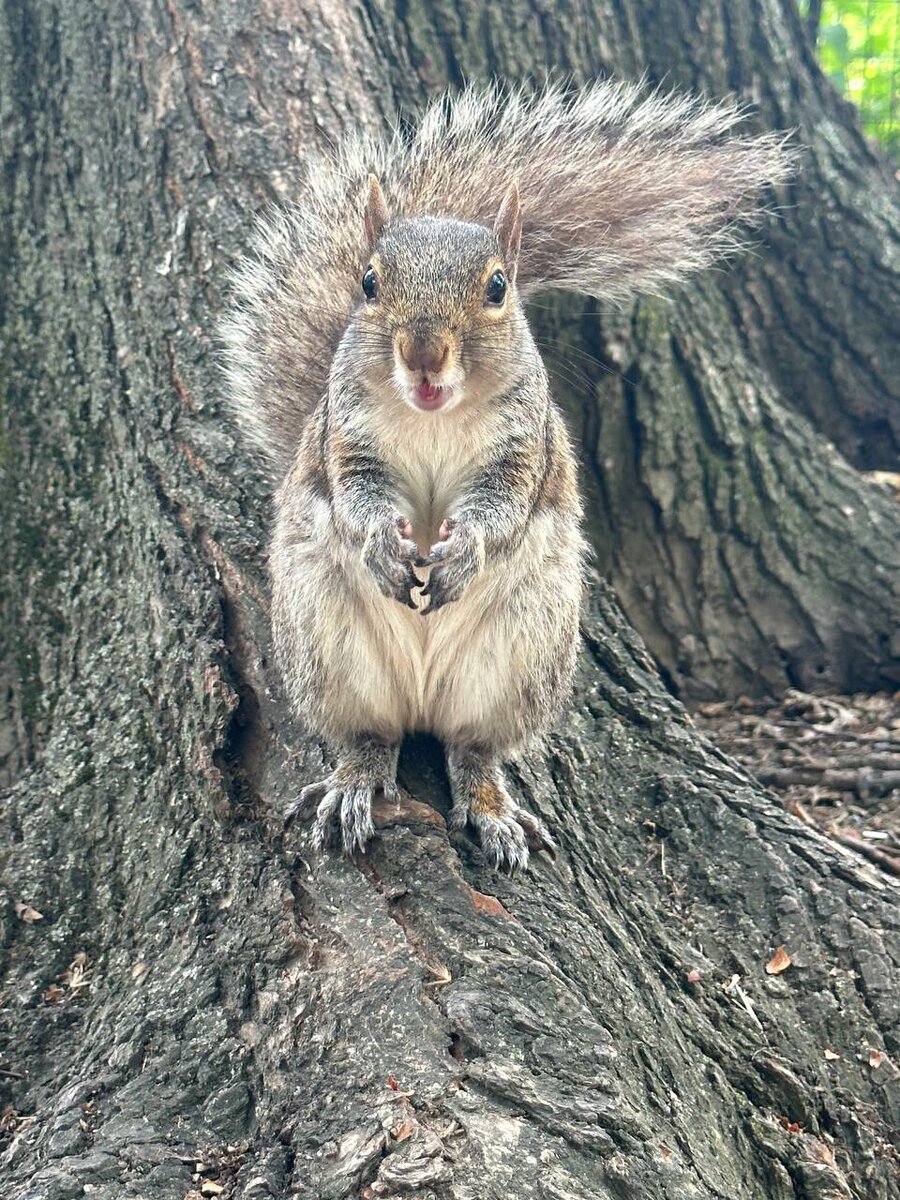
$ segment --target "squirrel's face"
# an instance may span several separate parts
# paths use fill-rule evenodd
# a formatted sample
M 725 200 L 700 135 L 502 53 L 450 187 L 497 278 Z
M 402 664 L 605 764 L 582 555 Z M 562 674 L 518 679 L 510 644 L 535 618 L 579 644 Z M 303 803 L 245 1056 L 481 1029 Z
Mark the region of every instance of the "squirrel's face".
M 361 281 L 361 304 L 355 316 L 356 333 L 363 347 L 364 371 L 375 390 L 391 385 L 407 404 L 423 412 L 446 411 L 475 396 L 483 402 L 511 387 L 518 364 L 516 350 L 524 317 L 515 291 L 514 262 L 508 267 L 497 235 L 480 226 L 444 218 L 417 217 L 389 223 L 375 243 Z

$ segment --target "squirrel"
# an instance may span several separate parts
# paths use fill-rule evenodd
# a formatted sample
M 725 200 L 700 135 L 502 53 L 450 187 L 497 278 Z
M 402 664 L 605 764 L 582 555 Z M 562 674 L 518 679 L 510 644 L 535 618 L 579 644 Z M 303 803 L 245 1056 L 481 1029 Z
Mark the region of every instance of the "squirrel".
M 553 84 L 538 92 L 475 87 L 433 101 L 412 133 L 399 130 L 386 139 L 350 134 L 331 155 L 311 158 L 291 206 L 260 221 L 251 252 L 233 271 L 234 305 L 221 324 L 231 404 L 248 437 L 268 458 L 277 484 L 269 559 L 275 648 L 292 706 L 306 726 L 336 749 L 337 766 L 327 778 L 304 788 L 295 807 L 317 804 L 312 837 L 320 849 L 340 837 L 347 854 L 363 850 L 373 834 L 372 802 L 377 793 L 396 799 L 399 742 L 407 731 L 428 730 L 444 740 L 452 797 L 450 828 L 475 827 L 489 863 L 512 872 L 528 864 L 529 849 L 556 849 L 546 824 L 516 804 L 503 781 L 502 764 L 547 727 L 567 702 L 575 665 L 586 553 L 575 456 L 522 305 L 537 289 L 564 288 L 615 302 L 663 287 L 739 248 L 750 200 L 789 177 L 791 156 L 781 136 L 735 134 L 739 109 L 603 80 L 573 94 Z

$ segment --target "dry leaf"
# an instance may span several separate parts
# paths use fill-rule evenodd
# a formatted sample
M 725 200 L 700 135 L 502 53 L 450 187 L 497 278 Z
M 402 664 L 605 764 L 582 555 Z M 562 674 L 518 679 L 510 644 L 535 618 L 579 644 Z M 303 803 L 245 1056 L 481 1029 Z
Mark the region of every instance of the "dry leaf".
M 63 1003 L 66 995 L 65 990 L 54 983 L 50 985 L 43 994 L 43 1000 L 48 1003 L 59 1004 Z
M 409 1119 L 406 1119 L 395 1127 L 391 1131 L 393 1137 L 398 1143 L 406 1140 L 411 1136 L 415 1129 L 415 1122 Z
M 885 1061 L 886 1055 L 882 1051 L 870 1048 L 868 1058 L 868 1063 L 871 1068 L 876 1069 Z
M 697 969 L 693 969 L 686 975 L 687 982 L 693 984 L 697 983 L 702 979 L 701 972 Z
M 43 914 L 38 911 L 28 904 L 20 901 L 15 904 L 15 911 L 20 920 L 27 923 L 33 923 L 43 919 Z
M 783 1128 L 792 1134 L 796 1134 L 801 1131 L 801 1127 L 799 1123 L 795 1121 L 790 1121 L 785 1115 L 779 1116 L 779 1122 Z
M 74 994 L 90 986 L 89 977 L 92 973 L 87 954 L 83 952 L 78 952 L 67 970 L 59 977 L 64 985 Z
M 484 894 L 470 888 L 469 890 L 473 905 L 476 911 L 493 916 L 497 916 L 509 920 L 513 920 L 512 915 L 496 897 Z
M 395 1091 L 399 1090 L 399 1082 L 393 1074 L 389 1074 L 387 1078 L 387 1084 L 391 1089 Z
M 766 973 L 772 975 L 780 974 L 792 965 L 792 958 L 787 952 L 785 946 L 781 945 L 775 952 L 771 959 L 766 963 L 765 968 Z
M 805 1148 L 812 1158 L 817 1161 L 830 1165 L 834 1165 L 835 1159 L 833 1150 L 824 1142 L 816 1138 L 810 1136 L 805 1139 Z
M 830 1048 L 825 1048 L 824 1053 L 824 1058 L 828 1061 L 834 1061 L 838 1060 L 840 1056 Z

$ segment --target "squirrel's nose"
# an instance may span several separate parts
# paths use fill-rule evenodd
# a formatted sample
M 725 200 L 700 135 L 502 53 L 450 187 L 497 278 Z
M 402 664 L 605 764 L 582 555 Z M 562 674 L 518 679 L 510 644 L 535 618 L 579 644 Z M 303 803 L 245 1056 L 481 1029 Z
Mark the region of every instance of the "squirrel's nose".
M 418 336 L 405 332 L 398 340 L 398 352 L 403 362 L 411 372 L 425 374 L 441 372 L 447 365 L 450 353 L 449 340 L 437 334 Z

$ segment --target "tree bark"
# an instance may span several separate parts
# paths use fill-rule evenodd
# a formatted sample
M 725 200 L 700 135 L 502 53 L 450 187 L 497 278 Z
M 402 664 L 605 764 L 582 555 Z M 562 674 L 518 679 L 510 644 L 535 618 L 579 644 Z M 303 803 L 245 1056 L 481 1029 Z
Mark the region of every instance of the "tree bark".
M 891 1139 L 899 1125 L 897 908 L 887 876 L 798 823 L 699 735 L 660 679 L 605 583 L 591 588 L 576 696 L 564 727 L 512 771 L 517 793 L 559 833 L 560 859 L 513 881 L 489 873 L 468 838 L 447 840 L 447 790 L 436 746 L 421 738 L 403 752 L 401 806 L 379 809 L 380 838 L 360 863 L 312 855 L 303 829 L 284 830 L 278 813 L 323 766 L 321 749 L 291 724 L 270 660 L 262 552 L 268 498 L 222 412 L 211 338 L 225 261 L 244 245 L 253 208 L 289 188 L 292 161 L 354 120 L 375 124 L 463 70 L 521 75 L 545 61 L 589 69 L 658 35 L 648 7 L 575 4 L 559 24 L 541 7 L 407 6 L 140 2 L 60 6 L 6 2 L 0 24 L 3 348 L 2 707 L 4 950 L 0 1191 L 16 1200 L 138 1196 L 169 1200 L 221 1185 L 225 1196 L 590 1200 L 789 1197 L 884 1199 L 900 1196 Z M 787 410 L 726 285 L 705 285 L 670 310 L 647 304 L 603 324 L 550 313 L 566 339 L 581 328 L 641 370 L 609 377 L 610 409 L 584 402 L 591 496 L 614 474 L 602 463 L 621 441 L 643 486 L 678 494 L 680 458 L 711 445 L 724 482 L 690 503 L 695 540 L 705 511 L 727 555 L 769 544 L 788 561 L 818 531 L 840 560 L 816 576 L 837 623 L 859 607 L 858 654 L 867 654 L 885 592 L 877 574 L 894 516 Z M 620 549 L 650 545 L 640 513 L 632 530 L 607 524 Z M 790 621 L 812 589 L 795 561 L 796 592 L 781 600 Z M 871 534 L 834 515 L 851 506 L 878 526 Z M 764 969 L 781 944 L 793 960 L 781 975 Z M 682 552 L 662 510 L 656 542 Z M 603 510 L 592 519 L 603 560 Z

